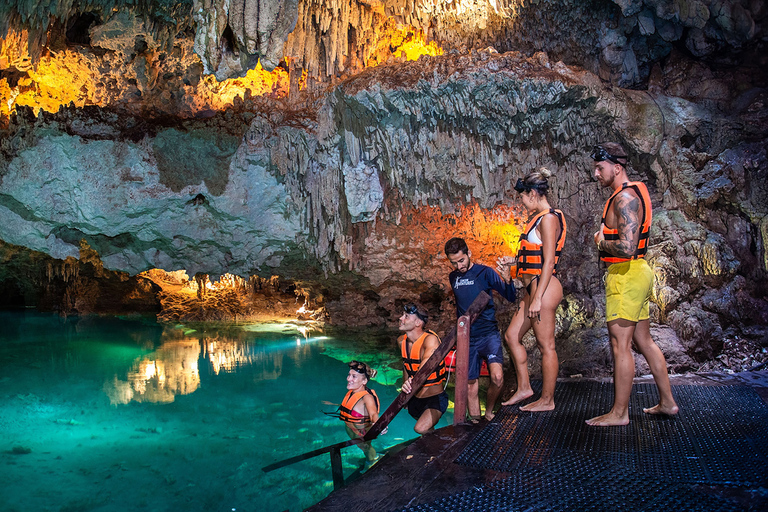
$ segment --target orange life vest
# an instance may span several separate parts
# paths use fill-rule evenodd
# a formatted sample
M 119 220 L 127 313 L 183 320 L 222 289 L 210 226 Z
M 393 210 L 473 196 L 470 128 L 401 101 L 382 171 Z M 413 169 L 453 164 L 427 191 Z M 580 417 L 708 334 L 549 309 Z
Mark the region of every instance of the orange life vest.
M 361 425 L 370 423 L 370 416 L 368 415 L 358 417 L 353 415 L 353 408 L 367 393 L 373 396 L 376 406 L 376 412 L 378 415 L 380 408 L 379 400 L 375 391 L 366 387 L 362 390 L 357 392 L 348 391 L 343 400 L 339 408 L 339 418 L 343 421 L 354 424 Z M 354 414 L 359 414 L 355 412 Z
M 526 226 L 525 231 L 520 237 L 520 245 L 517 256 L 517 274 L 541 275 L 543 263 L 543 245 L 532 243 L 528 238 L 543 216 L 550 213 L 556 215 L 560 224 L 560 234 L 557 240 L 555 250 L 555 263 L 553 274 L 555 274 L 557 269 L 558 263 L 565 240 L 567 227 L 564 215 L 560 210 L 551 208 L 538 214 L 529 221 Z
M 435 335 L 440 340 L 439 336 L 432 331 L 425 331 L 413 344 L 409 355 L 407 352 L 407 335 L 400 336 L 401 354 L 405 370 L 409 377 L 413 377 L 419 370 L 421 363 L 421 349 L 426 338 L 430 334 Z M 423 386 L 431 386 L 441 384 L 446 378 L 445 362 L 441 360 L 436 371 L 429 375 Z
M 639 197 L 642 204 L 642 219 L 638 244 L 633 256 L 631 258 L 619 257 L 602 250 L 599 253 L 600 260 L 610 264 L 624 262 L 645 257 L 647 250 L 649 238 L 649 233 L 652 220 L 652 209 L 650 197 L 647 188 L 643 182 L 626 182 L 610 196 L 605 205 L 601 221 L 603 225 L 603 234 L 606 241 L 614 241 L 619 240 L 618 229 L 613 228 L 609 228 L 605 225 L 607 213 L 616 195 L 627 188 L 633 188 Z

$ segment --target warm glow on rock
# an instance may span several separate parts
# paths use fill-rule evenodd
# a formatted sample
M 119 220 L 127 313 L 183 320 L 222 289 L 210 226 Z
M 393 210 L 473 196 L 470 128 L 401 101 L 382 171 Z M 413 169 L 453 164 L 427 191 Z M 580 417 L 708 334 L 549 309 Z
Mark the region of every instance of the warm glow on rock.
M 396 57 L 405 56 L 408 61 L 418 60 L 421 55 L 437 56 L 443 54 L 443 50 L 433 41 L 426 43 L 423 34 L 419 32 L 415 33 L 409 28 L 399 30 L 398 38 L 393 36 L 392 45 L 395 49 L 393 53 Z
M 41 58 L 36 70 L 29 70 L 27 77 L 20 79 L 16 89 L 18 93 L 15 99 L 15 105 L 31 106 L 37 114 L 41 110 L 56 112 L 61 105 L 67 105 L 72 103 L 79 108 L 87 104 L 99 104 L 96 92 L 96 87 L 90 62 L 77 53 L 66 51 L 49 56 Z
M 521 231 L 524 220 L 523 215 L 519 209 L 502 205 L 496 207 L 490 210 L 483 210 L 477 204 L 461 207 L 461 214 L 456 216 L 456 223 L 463 233 L 455 236 L 464 236 L 468 241 L 474 240 L 482 244 L 496 257 L 505 256 L 516 256 L 518 248 Z
M 159 64 L 150 58 L 137 58 L 127 64 L 109 54 L 100 57 L 91 53 L 69 50 L 45 53 L 40 57 L 36 67 L 31 66 L 28 53 L 18 48 L 26 49 L 26 42 L 18 39 L 26 33 L 10 32 L 0 47 L 0 69 L 12 68 L 16 70 L 15 78 L 0 78 L 0 117 L 8 117 L 19 106 L 31 107 L 36 115 L 41 111 L 57 112 L 61 106 L 73 104 L 77 107 L 92 105 L 103 107 L 133 104 L 138 99 L 151 102 L 154 96 L 169 108 L 176 108 L 179 115 L 194 115 L 199 112 L 224 110 L 236 102 L 235 98 L 245 99 L 249 97 L 266 96 L 277 98 L 287 97 L 289 91 L 290 75 L 282 66 L 270 72 L 265 71 L 260 64 L 243 77 L 217 81 L 213 75 L 204 76 L 200 81 L 182 86 L 184 99 L 170 103 L 163 90 L 162 73 L 172 79 L 174 74 L 152 69 Z M 306 71 L 303 71 L 299 83 L 300 90 L 306 88 Z
M 454 236 L 463 238 L 470 242 L 476 242 L 484 247 L 494 256 L 514 256 L 517 252 L 521 230 L 525 221 L 525 215 L 520 207 L 499 205 L 489 210 L 482 208 L 476 204 L 461 205 L 455 214 L 445 214 L 437 207 L 422 207 L 408 213 L 405 217 L 411 219 L 412 223 L 424 226 L 437 238 L 436 243 L 443 242 Z
M 487 238 L 493 245 L 497 245 L 508 251 L 512 255 L 516 254 L 518 250 L 521 231 L 516 223 L 499 219 L 492 219 L 488 221 L 487 230 Z M 499 214 L 494 212 L 494 216 Z
M 307 77 L 308 75 L 306 70 L 303 70 L 298 82 L 300 92 L 301 91 L 305 90 L 307 85 Z
M 454 237 L 465 238 L 472 255 L 472 260 L 493 267 L 499 258 L 504 256 L 515 257 L 518 248 L 520 231 L 527 216 L 518 205 L 497 205 L 488 209 L 473 203 L 466 205 L 456 205 L 449 214 L 438 206 L 421 205 L 417 206 L 407 205 L 400 209 L 392 222 L 379 223 L 366 239 L 366 247 L 377 247 L 376 253 L 369 252 L 362 258 L 352 261 L 353 268 L 365 269 L 375 286 L 384 283 L 390 278 L 389 269 L 395 260 L 404 269 L 400 274 L 403 279 L 423 279 L 425 275 L 434 275 L 435 282 L 442 281 L 448 262 L 443 252 L 445 242 Z M 396 240 L 403 233 L 410 233 L 406 242 L 395 245 L 390 240 Z
M 411 27 L 398 27 L 391 30 L 389 34 L 380 38 L 378 47 L 387 49 L 381 52 L 377 52 L 365 63 L 369 68 L 384 63 L 380 60 L 382 55 L 400 57 L 404 57 L 408 60 L 418 60 L 419 56 L 426 55 L 435 56 L 443 54 L 443 51 L 434 41 L 427 43 L 424 34 Z
M 9 116 L 15 102 L 15 99 L 18 94 L 18 90 L 15 88 L 12 90 L 6 79 L 0 79 L 0 97 L 3 100 L 0 104 L 0 118 L 5 118 Z
M 191 117 L 203 112 L 224 110 L 253 97 L 286 98 L 290 91 L 291 73 L 301 73 L 293 79 L 300 92 L 306 90 L 309 77 L 308 70 L 291 66 L 291 59 L 285 56 L 284 63 L 270 72 L 265 71 L 260 63 L 243 77 L 218 81 L 213 74 L 198 78 L 190 75 L 190 64 L 198 59 L 183 43 L 170 54 L 155 46 L 142 53 L 132 53 L 119 45 L 106 47 L 109 51 L 98 53 L 81 48 L 70 48 L 59 50 L 45 49 L 33 67 L 29 53 L 26 31 L 10 31 L 0 44 L 0 69 L 13 69 L 12 73 L 0 79 L 0 118 L 7 119 L 18 106 L 30 107 L 36 115 L 41 111 L 57 112 L 61 106 L 72 105 L 79 108 L 89 106 L 126 108 L 136 112 L 155 111 Z M 397 25 L 390 19 L 383 34 L 378 34 L 370 56 L 365 58 L 368 67 L 387 63 L 391 58 L 416 60 L 423 55 L 437 56 L 444 52 L 435 42 L 427 42 L 424 32 L 409 26 Z
M 221 110 L 232 104 L 237 95 L 243 100 L 248 96 L 264 96 L 283 97 L 287 96 L 289 91 L 290 77 L 289 73 L 280 67 L 276 68 L 271 72 L 267 72 L 262 67 L 260 62 L 256 68 L 248 71 L 245 77 L 229 79 L 221 82 L 217 81 L 213 75 L 206 76 L 201 82 L 197 94 L 204 103 L 214 110 Z

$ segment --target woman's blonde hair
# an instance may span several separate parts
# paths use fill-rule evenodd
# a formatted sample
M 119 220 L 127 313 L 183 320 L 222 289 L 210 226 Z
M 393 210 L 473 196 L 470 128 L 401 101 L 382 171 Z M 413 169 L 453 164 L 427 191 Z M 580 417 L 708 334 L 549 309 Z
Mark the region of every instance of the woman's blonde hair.
M 522 180 L 523 185 L 528 189 L 537 191 L 541 196 L 546 196 L 549 188 L 548 179 L 554 175 L 548 168 L 542 166 L 539 169 L 529 172 Z

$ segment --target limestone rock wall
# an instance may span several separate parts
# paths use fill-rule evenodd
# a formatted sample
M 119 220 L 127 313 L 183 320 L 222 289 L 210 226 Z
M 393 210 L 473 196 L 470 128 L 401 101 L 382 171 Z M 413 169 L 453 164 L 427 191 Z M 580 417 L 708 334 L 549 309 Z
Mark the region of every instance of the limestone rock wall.
M 13 83 L 39 65 L 42 55 L 80 47 L 109 53 L 99 70 L 120 80 L 123 65 L 135 68 L 133 85 L 144 93 L 159 76 L 165 91 L 175 96 L 190 92 L 190 85 L 200 79 L 200 72 L 222 80 L 244 76 L 260 62 L 268 72 L 281 65 L 293 72 L 291 91 L 296 95 L 303 72 L 311 88 L 319 88 L 391 58 L 394 41 L 420 33 L 449 52 L 492 47 L 501 52 L 520 51 L 528 55 L 544 50 L 553 59 L 580 66 L 621 87 L 646 87 L 654 66 L 678 48 L 706 62 L 757 66 L 764 65 L 768 11 L 765 2 L 733 0 L 660 1 L 656 0 L 512 0 L 436 2 L 415 2 L 408 0 L 216 0 L 129 2 L 121 0 L 49 3 L 29 0 L 0 4 L 1 69 L 9 71 Z M 178 70 L 164 60 L 168 58 L 185 64 Z M 135 91 L 121 85 L 117 90 Z
M 630 149 L 632 176 L 648 183 L 656 209 L 649 258 L 657 277 L 652 317 L 677 370 L 714 358 L 727 340 L 739 337 L 765 343 L 768 314 L 765 287 L 768 270 L 768 178 L 765 46 L 767 12 L 762 2 L 542 1 L 422 3 L 406 1 L 306 0 L 299 2 L 150 3 L 126 6 L 92 2 L 45 4 L 35 1 L 3 6 L 0 79 L 0 239 L 11 246 L 6 256 L 38 263 L 97 254 L 105 269 L 135 274 L 149 268 L 290 279 L 327 310 L 332 324 L 392 326 L 403 300 L 419 300 L 429 307 L 437 326 L 449 326 L 454 314 L 442 244 L 453 235 L 468 238 L 475 260 L 492 265 L 498 256 L 509 254 L 524 215 L 512 187 L 517 178 L 542 164 L 555 172 L 551 201 L 566 212 L 570 229 L 561 267 L 566 296 L 557 320 L 565 373 L 607 367 L 601 276 L 592 242 L 606 194 L 592 178 L 591 145 L 617 139 Z M 291 83 L 268 85 L 261 96 L 218 80 L 247 73 L 257 57 Z M 440 44 L 445 54 L 407 62 L 394 55 L 390 42 L 419 33 Z M 19 283 L 37 271 L 2 273 L 2 286 L 27 301 L 32 289 Z M 14 108 L 20 98 L 35 94 L 61 110 Z M 45 81 L 64 72 L 70 83 L 54 89 Z M 500 305 L 502 324 L 508 321 L 515 305 Z
M 242 76 L 260 60 L 263 67 L 269 71 L 273 70 L 283 58 L 283 44 L 287 36 L 294 30 L 298 17 L 298 0 L 195 0 L 192 7 L 193 17 L 196 23 L 195 51 L 202 59 L 205 74 L 214 74 L 221 80 L 235 76 Z
M 78 258 L 68 257 L 62 260 L 22 246 L 16 246 L 0 241 L 0 289 L 3 293 L 0 299 L 0 308 L 17 308 L 32 304 L 45 311 L 56 311 L 63 315 L 76 314 L 121 314 L 132 313 L 157 314 L 160 310 L 159 293 L 161 289 L 148 279 L 123 272 L 105 269 L 97 254 L 84 242 L 80 243 Z
M 133 118 L 109 127 L 115 138 L 105 138 L 78 112 L 73 119 L 51 124 L 44 118 L 28 118 L 23 124 L 13 127 L 14 136 L 4 141 L 8 150 L 16 145 L 12 157 L 2 163 L 0 197 L 0 223 L 5 225 L 1 239 L 62 259 L 79 254 L 79 240 L 85 240 L 100 255 L 106 267 L 136 274 L 149 268 L 186 269 L 193 275 L 199 270 L 208 271 L 219 267 L 247 277 L 262 265 L 278 266 L 284 254 L 291 253 L 308 231 L 300 197 L 298 205 L 272 171 L 264 154 L 253 154 L 248 143 L 243 144 L 244 122 L 235 116 L 229 125 L 205 123 L 154 128 L 148 132 L 136 133 Z
M 369 277 L 386 305 L 410 282 L 425 282 L 445 292 L 436 296 L 440 311 L 451 313 L 450 295 L 445 286 L 446 263 L 441 244 L 456 233 L 474 242 L 473 252 L 491 266 L 505 248 L 493 245 L 487 233 L 463 207 L 473 202 L 486 211 L 497 205 L 516 203 L 511 187 L 516 178 L 542 164 L 556 171 L 552 200 L 566 212 L 571 230 L 564 254 L 562 278 L 569 295 L 560 335 L 577 339 L 603 321 L 602 284 L 591 240 L 606 193 L 591 179 L 592 163 L 587 156 L 593 142 L 617 139 L 632 149 L 633 176 L 649 183 L 657 212 L 649 259 L 657 275 L 654 320 L 673 326 L 692 356 L 702 359 L 713 356 L 727 336 L 743 329 L 763 337 L 768 310 L 760 283 L 766 282 L 765 193 L 766 155 L 764 142 L 744 142 L 743 119 L 752 117 L 751 109 L 765 109 L 760 98 L 737 116 L 728 116 L 683 99 L 605 87 L 595 76 L 547 60 L 543 54 L 529 60 L 515 54 L 496 55 L 489 52 L 470 56 L 427 59 L 393 69 L 383 68 L 360 75 L 341 86 L 320 115 L 333 116 L 338 129 L 319 141 L 321 145 L 334 144 L 342 153 L 333 159 L 347 181 L 351 169 L 377 169 L 386 198 L 378 204 L 363 197 L 377 220 L 366 230 L 364 246 L 355 242 L 355 232 L 329 225 L 328 221 L 345 222 L 344 212 L 326 215 L 317 235 L 338 251 L 354 270 Z M 441 211 L 436 219 L 427 213 L 432 206 Z M 321 203 L 339 208 L 328 195 Z

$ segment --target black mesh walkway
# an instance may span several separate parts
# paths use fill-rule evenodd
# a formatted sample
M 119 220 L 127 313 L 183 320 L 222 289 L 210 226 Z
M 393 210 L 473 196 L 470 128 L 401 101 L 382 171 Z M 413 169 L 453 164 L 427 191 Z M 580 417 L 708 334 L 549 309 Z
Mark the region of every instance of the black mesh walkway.
M 551 412 L 525 413 L 515 407 L 505 407 L 466 447 L 456 460 L 457 464 L 498 471 L 492 481 L 434 502 L 405 509 L 416 511 L 449 510 L 518 511 L 563 510 L 606 511 L 634 510 L 715 511 L 743 510 L 732 503 L 697 489 L 695 484 L 727 486 L 766 486 L 768 482 L 768 407 L 751 388 L 740 386 L 673 386 L 673 392 L 682 410 L 677 417 L 671 418 L 644 414 L 642 408 L 656 405 L 658 398 L 655 384 L 634 385 L 630 406 L 630 424 L 622 427 L 589 427 L 583 421 L 610 410 L 613 398 L 613 386 L 607 382 L 558 383 L 556 390 L 557 409 Z

